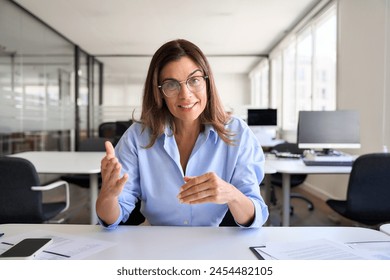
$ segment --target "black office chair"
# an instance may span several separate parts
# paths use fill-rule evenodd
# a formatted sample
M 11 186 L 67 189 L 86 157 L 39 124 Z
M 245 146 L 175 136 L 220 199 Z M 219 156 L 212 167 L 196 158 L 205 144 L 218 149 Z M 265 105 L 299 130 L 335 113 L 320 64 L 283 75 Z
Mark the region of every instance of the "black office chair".
M 0 157 L 0 224 L 5 223 L 40 223 L 53 222 L 57 215 L 65 211 L 69 208 L 69 187 L 67 182 L 63 181 L 57 181 L 41 187 L 38 174 L 33 164 L 26 159 L 13 157 Z M 61 186 L 65 187 L 65 197 L 64 201 L 52 202 L 43 203 L 43 191 L 48 191 Z M 54 222 L 63 222 L 62 218 Z
M 350 175 L 348 184 L 346 201 L 330 199 L 326 202 L 333 210 L 342 216 L 349 219 L 365 225 L 372 226 L 383 223 L 390 222 L 390 153 L 373 153 L 360 156 L 354 161 Z
M 286 142 L 274 146 L 271 152 L 277 153 L 278 152 L 283 152 L 281 153 L 287 152 L 293 154 L 298 154 L 303 155 L 303 150 L 298 148 L 298 145 L 295 143 L 290 143 Z M 274 187 L 282 187 L 282 173 L 271 174 L 271 203 L 276 206 L 277 200 Z M 307 178 L 307 174 L 292 174 L 291 177 L 291 188 L 296 187 L 302 184 Z M 310 211 L 314 210 L 314 205 L 309 199 L 302 195 L 298 193 L 290 192 L 290 199 L 295 198 L 303 200 L 307 203 L 308 210 Z M 290 211 L 290 215 L 293 215 L 294 209 L 291 205 Z
M 116 136 L 116 122 L 104 122 L 100 124 L 98 128 L 98 135 L 100 138 L 104 138 L 114 141 L 114 140 Z
M 104 152 L 105 150 L 105 142 L 111 140 L 108 138 L 100 137 L 96 137 L 94 138 L 88 138 L 84 140 L 80 141 L 78 150 L 81 151 L 85 152 L 94 151 L 100 151 Z
M 230 210 L 228 210 L 224 217 L 219 226 L 222 227 L 236 227 L 238 226 L 234 219 L 234 218 L 231 213 Z
M 145 217 L 143 215 L 140 211 L 141 206 L 141 202 L 139 199 L 135 206 L 127 221 L 125 222 L 121 222 L 120 225 L 139 225 L 145 221 Z
M 116 121 L 116 137 L 120 138 L 132 124 L 134 122 L 131 120 L 127 121 Z
M 116 145 L 124 133 L 131 125 L 133 123 L 132 120 L 127 120 L 129 121 L 125 121 L 105 122 L 100 124 L 98 129 L 99 133 L 99 137 L 108 139 L 109 140 L 114 144 L 112 145 Z

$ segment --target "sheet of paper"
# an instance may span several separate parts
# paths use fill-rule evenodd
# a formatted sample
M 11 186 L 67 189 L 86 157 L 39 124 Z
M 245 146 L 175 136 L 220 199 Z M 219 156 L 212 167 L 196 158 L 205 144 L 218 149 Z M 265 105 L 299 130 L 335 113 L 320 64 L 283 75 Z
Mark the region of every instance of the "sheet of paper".
M 346 243 L 346 246 L 347 245 L 355 250 L 357 250 L 365 253 L 365 254 L 370 256 L 370 259 L 386 260 L 390 260 L 390 241 L 368 241 L 364 242 L 356 242 Z
M 42 238 L 52 238 L 53 242 L 50 246 L 37 256 L 36 259 L 42 259 L 47 260 L 52 259 L 61 260 L 69 259 L 76 260 L 84 259 L 91 255 L 115 245 L 115 243 L 101 240 L 81 237 L 74 235 L 72 235 L 55 232 L 37 230 L 34 231 L 7 238 L 2 237 L 0 241 L 0 254 L 9 248 L 13 245 L 25 238 L 33 238 L 37 237 Z
M 312 240 L 295 242 L 267 242 L 265 248 L 259 248 L 260 253 L 262 252 L 266 254 L 271 258 L 285 260 L 350 260 L 369 259 L 369 257 L 362 252 L 353 249 L 347 245 L 324 239 L 320 239 L 316 240 Z

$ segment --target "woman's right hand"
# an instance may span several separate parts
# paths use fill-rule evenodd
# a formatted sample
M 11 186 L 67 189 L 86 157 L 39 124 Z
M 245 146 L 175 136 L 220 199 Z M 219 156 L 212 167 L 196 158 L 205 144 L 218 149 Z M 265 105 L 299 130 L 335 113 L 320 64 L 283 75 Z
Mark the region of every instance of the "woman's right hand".
M 106 152 L 106 156 L 102 159 L 101 163 L 101 167 L 102 185 L 100 193 L 104 196 L 109 197 L 118 197 L 122 191 L 125 184 L 128 178 L 127 173 L 120 177 L 121 165 L 118 160 L 115 156 L 115 150 L 113 146 L 110 141 L 106 141 L 105 144 Z
M 110 141 L 106 141 L 105 144 L 106 151 L 106 155 L 101 161 L 101 168 L 102 184 L 96 204 L 96 210 L 97 214 L 105 223 L 109 225 L 114 223 L 118 219 L 120 212 L 118 201 L 118 197 L 122 191 L 125 184 L 128 178 L 127 173 L 120 177 L 121 165 L 118 160 L 115 156 L 115 151 Z

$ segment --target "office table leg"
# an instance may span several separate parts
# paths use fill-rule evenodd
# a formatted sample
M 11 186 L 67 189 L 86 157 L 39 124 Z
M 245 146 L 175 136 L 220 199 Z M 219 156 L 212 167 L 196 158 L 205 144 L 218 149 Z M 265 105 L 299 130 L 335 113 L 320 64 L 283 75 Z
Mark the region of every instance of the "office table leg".
M 271 177 L 269 174 L 265 174 L 264 181 L 264 200 L 267 206 L 270 207 L 271 201 Z M 270 220 L 270 218 L 269 217 L 265 224 L 267 225 L 271 225 Z
M 265 203 L 269 206 L 271 202 L 271 180 L 270 175 L 266 174 L 265 173 L 264 182 L 264 197 Z
M 95 210 L 95 204 L 97 199 L 98 193 L 98 174 L 96 173 L 94 174 L 90 174 L 90 218 L 90 223 L 93 225 L 98 223 L 98 222 Z
M 283 204 L 282 222 L 282 226 L 289 226 L 290 220 L 290 189 L 291 175 L 286 173 L 283 173 L 282 176 L 282 180 Z

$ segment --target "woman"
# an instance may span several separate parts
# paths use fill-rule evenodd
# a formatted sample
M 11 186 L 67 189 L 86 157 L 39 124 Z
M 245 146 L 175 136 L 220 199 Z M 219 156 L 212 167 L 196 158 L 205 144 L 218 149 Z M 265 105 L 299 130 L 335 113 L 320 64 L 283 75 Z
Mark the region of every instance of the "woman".
M 228 208 L 238 225 L 244 227 L 261 227 L 268 218 L 268 209 L 260 194 L 259 185 L 264 176 L 264 154 L 253 133 L 242 120 L 230 116 L 224 111 L 218 96 L 211 69 L 205 56 L 197 46 L 187 40 L 175 40 L 165 44 L 159 48 L 152 58 L 145 83 L 142 110 L 140 121 L 133 124 L 122 137 L 114 149 L 110 142 L 106 143 L 106 155 L 101 162 L 102 186 L 96 205 L 96 211 L 101 223 L 108 228 L 114 228 L 122 221 L 126 221 L 138 200 L 142 201 L 142 213 L 151 225 L 219 226 Z

